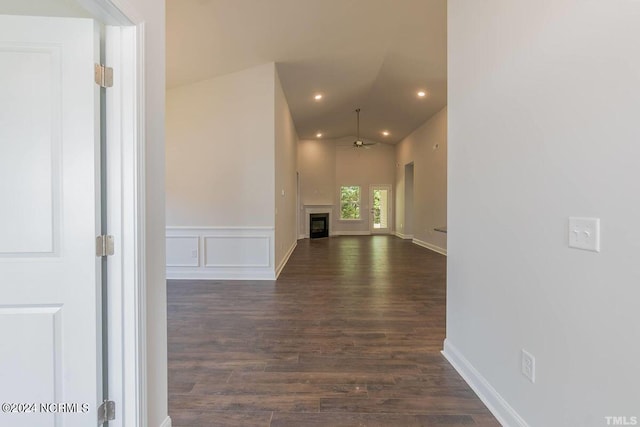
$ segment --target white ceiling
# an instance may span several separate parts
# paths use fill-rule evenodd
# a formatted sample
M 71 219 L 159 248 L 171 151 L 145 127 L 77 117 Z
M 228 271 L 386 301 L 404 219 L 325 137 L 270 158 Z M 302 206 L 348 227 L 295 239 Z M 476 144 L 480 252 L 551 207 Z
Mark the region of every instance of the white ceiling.
M 300 139 L 311 139 L 320 131 L 324 138 L 337 138 L 355 134 L 356 120 L 354 109 L 361 107 L 361 137 L 380 141 L 397 142 L 446 105 L 446 0 L 167 0 L 167 87 L 174 87 L 237 71 L 268 62 L 275 61 Z M 324 95 L 323 101 L 317 102 L 312 97 L 317 91 Z M 415 93 L 421 89 L 429 94 L 420 100 Z M 381 130 L 392 132 L 390 136 L 382 137 Z

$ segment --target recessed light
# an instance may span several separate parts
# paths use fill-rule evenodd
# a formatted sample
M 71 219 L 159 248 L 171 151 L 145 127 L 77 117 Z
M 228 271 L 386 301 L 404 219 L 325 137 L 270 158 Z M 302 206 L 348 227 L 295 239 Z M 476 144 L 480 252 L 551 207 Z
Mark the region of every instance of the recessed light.
M 322 133 L 317 133 L 316 136 L 317 138 L 321 138 L 322 137 Z
M 317 101 L 322 99 L 323 97 L 323 95 L 321 94 L 316 94 L 314 97 L 315 101 L 316 99 Z
M 385 131 L 387 130 L 383 131 L 382 132 L 383 136 L 389 136 L 390 132 L 389 134 L 389 131 Z
M 426 96 L 426 92 L 424 91 L 420 91 L 417 93 L 418 97 L 424 97 Z

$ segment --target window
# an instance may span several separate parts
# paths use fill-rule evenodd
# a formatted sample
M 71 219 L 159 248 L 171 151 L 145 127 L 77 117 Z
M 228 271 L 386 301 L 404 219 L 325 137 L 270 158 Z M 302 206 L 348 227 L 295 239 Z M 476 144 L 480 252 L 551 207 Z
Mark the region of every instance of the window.
M 340 191 L 340 219 L 345 220 L 360 220 L 360 186 L 341 186 Z

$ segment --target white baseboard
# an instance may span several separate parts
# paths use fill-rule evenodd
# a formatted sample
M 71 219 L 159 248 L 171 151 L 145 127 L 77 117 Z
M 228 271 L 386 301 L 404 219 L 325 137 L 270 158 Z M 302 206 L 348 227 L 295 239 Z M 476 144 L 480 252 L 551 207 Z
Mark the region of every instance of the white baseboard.
M 172 426 L 172 422 L 170 417 L 168 415 L 159 427 L 170 427 Z
M 291 255 L 297 246 L 297 241 L 295 241 L 291 246 L 287 253 L 285 255 L 283 259 L 278 266 L 275 273 L 275 278 L 277 279 L 281 272 L 284 267 L 288 261 Z
M 398 237 L 402 239 L 408 240 L 413 239 L 413 235 L 411 234 L 404 234 L 396 231 L 394 234 Z
M 181 271 L 171 270 L 167 269 L 166 276 L 166 280 L 206 280 L 210 281 L 217 280 L 267 280 L 271 281 L 276 279 L 274 271 L 269 269 L 257 269 L 253 268 L 249 269 L 233 268 L 223 270 L 219 269 L 214 271 L 189 269 L 185 269 Z
M 299 236 L 298 234 L 298 240 L 301 240 L 307 238 L 304 234 L 300 234 Z
M 493 387 L 460 352 L 448 339 L 445 339 L 442 354 L 457 371 L 496 418 L 503 426 L 508 426 L 529 427 L 526 422 Z
M 412 242 L 417 245 L 433 251 L 443 255 L 447 257 L 447 250 L 443 248 L 437 246 L 421 240 L 413 238 Z
M 371 231 L 335 231 L 330 235 L 337 236 L 366 236 L 371 235 Z

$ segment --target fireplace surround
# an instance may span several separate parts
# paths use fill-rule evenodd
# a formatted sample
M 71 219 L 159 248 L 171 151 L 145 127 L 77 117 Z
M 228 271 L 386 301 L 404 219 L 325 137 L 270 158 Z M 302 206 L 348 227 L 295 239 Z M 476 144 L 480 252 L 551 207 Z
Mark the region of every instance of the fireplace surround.
M 328 216 L 327 224 L 328 234 L 330 236 L 332 235 L 331 222 L 333 219 L 333 215 L 334 209 L 333 205 L 311 204 L 304 204 L 303 207 L 304 214 L 301 216 L 300 221 L 304 229 L 304 233 L 300 238 L 310 238 L 311 236 L 310 229 L 311 222 L 310 218 L 311 214 L 327 214 Z

